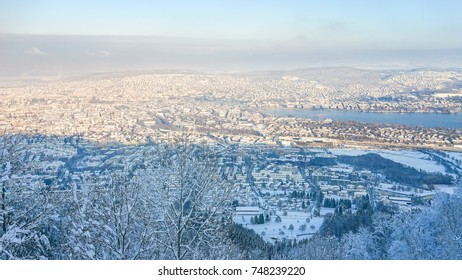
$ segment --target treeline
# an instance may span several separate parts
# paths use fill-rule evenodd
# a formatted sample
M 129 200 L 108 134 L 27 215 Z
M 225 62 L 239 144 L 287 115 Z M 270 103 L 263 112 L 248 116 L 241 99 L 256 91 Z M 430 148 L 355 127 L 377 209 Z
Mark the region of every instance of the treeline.
M 229 238 L 232 243 L 239 248 L 240 253 L 243 259 L 271 259 L 273 248 L 271 244 L 263 240 L 264 239 L 253 230 L 246 228 L 240 224 L 231 223 L 226 227 L 225 233 L 227 238 Z
M 359 169 L 366 169 L 376 173 L 381 173 L 389 180 L 414 187 L 421 188 L 425 185 L 431 187 L 436 184 L 452 184 L 453 179 L 450 175 L 446 175 L 439 173 L 429 173 L 398 163 L 374 153 L 368 153 L 368 154 L 357 156 L 338 156 L 338 162 L 354 166 Z
M 311 199 L 313 194 L 311 192 L 307 192 L 303 190 L 304 191 L 298 191 L 294 190 L 290 195 L 291 198 L 295 198 L 302 199 L 306 198 Z
M 263 224 L 270 221 L 270 217 L 269 214 L 266 214 L 266 216 L 261 213 L 261 214 L 253 216 L 250 220 L 251 224 Z
M 340 198 L 342 199 L 329 198 L 325 198 L 323 203 L 323 207 L 332 208 L 336 208 L 339 206 L 343 208 L 344 209 L 350 209 L 352 205 L 352 203 L 350 199 L 346 199 Z
M 331 235 L 340 238 L 345 234 L 352 232 L 356 232 L 361 227 L 369 227 L 372 222 L 371 218 L 373 213 L 372 208 L 369 202 L 369 196 L 364 196 L 356 202 L 357 208 L 356 212 L 353 213 L 349 208 L 343 208 L 345 204 L 348 205 L 346 201 L 342 204 L 334 202 L 336 205 L 336 210 L 334 215 L 326 215 L 324 222 L 320 229 L 320 234 L 324 236 Z M 348 209 L 348 211 L 344 210 Z M 351 209 L 351 203 L 350 206 Z

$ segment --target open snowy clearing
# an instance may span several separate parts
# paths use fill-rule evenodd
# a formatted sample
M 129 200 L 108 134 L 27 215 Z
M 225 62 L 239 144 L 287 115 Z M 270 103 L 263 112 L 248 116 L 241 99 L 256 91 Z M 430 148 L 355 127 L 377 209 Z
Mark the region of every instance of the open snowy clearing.
M 450 155 L 448 156 L 454 159 L 455 160 L 457 160 L 462 161 L 462 153 L 456 152 L 446 152 L 446 154 Z
M 234 215 L 234 222 L 244 225 L 247 228 L 254 230 L 258 234 L 263 237 L 264 241 L 273 242 L 276 240 L 289 239 L 295 239 L 300 240 L 308 238 L 313 234 L 318 231 L 323 222 L 323 218 L 319 217 L 311 217 L 311 214 L 306 212 L 288 212 L 287 216 L 283 216 L 281 211 L 276 214 L 281 218 L 281 222 L 276 222 L 275 220 L 276 216 L 273 215 L 270 222 L 263 224 L 251 224 L 250 222 L 251 216 L 247 215 Z M 293 230 L 290 229 L 292 224 Z M 309 222 L 306 221 L 308 217 Z
M 357 156 L 366 154 L 370 152 L 371 151 L 366 150 L 352 149 L 331 149 L 329 150 L 332 154 L 337 155 L 353 156 Z
M 378 150 L 374 152 L 383 157 L 394 161 L 417 169 L 421 169 L 427 172 L 440 172 L 445 174 L 445 167 L 442 165 L 434 161 L 427 155 L 423 153 L 417 151 L 401 150 L 393 151 L 395 150 Z
M 427 172 L 440 172 L 444 174 L 445 170 L 444 166 L 434 161 L 427 155 L 423 153 L 418 151 L 406 150 L 371 150 L 349 149 L 331 149 L 330 152 L 335 155 L 357 156 L 362 155 L 369 153 L 375 153 L 383 157 L 391 160 L 417 169 L 421 169 Z M 458 156 L 457 154 L 454 156 Z
M 446 193 L 451 195 L 454 194 L 454 193 L 457 188 L 456 186 L 442 185 L 437 185 L 436 184 L 435 189 L 437 192 L 441 192 Z

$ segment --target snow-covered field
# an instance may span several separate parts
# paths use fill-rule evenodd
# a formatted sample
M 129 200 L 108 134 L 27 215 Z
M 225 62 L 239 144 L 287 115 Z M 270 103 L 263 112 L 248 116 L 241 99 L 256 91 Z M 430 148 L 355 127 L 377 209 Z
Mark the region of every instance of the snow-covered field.
M 456 160 L 462 161 L 462 153 L 454 152 L 446 152 L 446 155 L 447 153 L 450 157 L 455 159 Z
M 457 187 L 455 186 L 441 185 L 437 185 L 436 184 L 435 189 L 437 192 L 441 192 L 453 195 Z
M 363 155 L 368 153 L 371 152 L 367 150 L 351 149 L 331 149 L 329 150 L 332 154 L 337 155 L 355 156 Z
M 277 239 L 281 240 L 284 239 L 295 239 L 299 240 L 309 238 L 314 233 L 318 231 L 323 222 L 323 218 L 319 217 L 311 217 L 311 214 L 306 212 L 288 212 L 287 216 L 283 216 L 281 211 L 276 214 L 281 217 L 281 222 L 275 222 L 276 217 L 273 215 L 270 222 L 263 224 L 251 224 L 250 221 L 251 216 L 239 215 L 234 215 L 234 222 L 241 224 L 250 229 L 252 229 L 258 234 L 263 237 L 265 241 L 273 242 Z M 292 224 L 293 230 L 289 229 Z M 304 230 L 302 225 L 306 226 Z M 308 217 L 309 222 L 306 221 Z
M 334 208 L 322 207 L 321 207 L 320 211 L 320 215 L 323 216 L 327 214 L 334 214 L 335 210 Z
M 434 161 L 427 155 L 423 153 L 417 151 L 405 150 L 378 150 L 373 152 L 375 152 L 383 157 L 394 161 L 417 169 L 421 169 L 427 172 L 438 172 L 445 173 L 445 167 L 442 165 Z
M 378 154 L 383 157 L 394 161 L 417 169 L 421 169 L 427 172 L 440 172 L 444 174 L 445 170 L 444 166 L 434 161 L 427 155 L 423 153 L 418 151 L 406 150 L 372 150 L 350 149 L 331 149 L 330 152 L 335 155 L 341 155 L 356 156 L 365 154 L 370 153 L 374 153 Z M 459 156 L 460 155 L 462 159 L 462 154 L 456 155 L 458 154 L 454 152 L 455 156 Z

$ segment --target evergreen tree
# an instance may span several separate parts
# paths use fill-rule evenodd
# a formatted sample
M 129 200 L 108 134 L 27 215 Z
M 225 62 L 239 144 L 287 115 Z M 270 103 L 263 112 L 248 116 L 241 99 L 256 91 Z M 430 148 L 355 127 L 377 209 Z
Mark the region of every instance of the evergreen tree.
M 290 224 L 288 228 L 288 230 L 293 231 L 294 229 L 294 228 L 293 224 Z
M 264 224 L 265 220 L 264 215 L 262 214 L 260 214 L 258 218 L 258 224 Z

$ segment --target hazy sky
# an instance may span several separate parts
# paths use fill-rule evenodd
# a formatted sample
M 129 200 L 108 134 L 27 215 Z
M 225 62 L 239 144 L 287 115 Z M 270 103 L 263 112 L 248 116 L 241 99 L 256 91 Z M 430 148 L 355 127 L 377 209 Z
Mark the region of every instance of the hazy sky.
M 462 0 L 384 0 L 380 1 L 362 0 L 314 0 L 310 1 L 296 0 L 172 0 L 166 1 L 68 0 L 3 0 L 0 6 L 0 33 L 74 35 L 129 35 L 181 37 L 212 39 L 248 40 L 252 39 L 274 41 L 299 40 L 311 41 L 317 45 L 335 43 L 347 46 L 370 45 L 385 43 L 389 46 L 398 48 L 407 47 L 462 47 Z
M 118 64 L 117 59 L 128 59 L 131 53 L 135 59 L 141 59 L 142 54 L 156 57 L 165 62 L 166 67 L 193 67 L 197 61 L 206 59 L 205 63 L 235 63 L 246 60 L 272 67 L 270 62 L 276 62 L 273 66 L 298 67 L 312 63 L 348 64 L 352 61 L 369 61 L 372 65 L 377 57 L 405 65 L 413 64 L 420 52 L 421 60 L 445 60 L 444 65 L 450 65 L 453 60 L 456 67 L 461 64 L 462 34 L 462 1 L 458 0 L 366 0 L 204 0 L 126 1 L 90 0 L 0 0 L 0 39 L 4 46 L 0 46 L 0 58 L 22 54 L 27 65 L 27 56 L 42 57 L 42 65 L 46 65 L 44 57 L 55 57 L 55 64 L 65 58 L 79 60 L 79 56 L 113 58 L 107 66 Z M 185 61 L 169 62 L 181 55 Z M 142 68 L 149 68 L 149 59 Z

